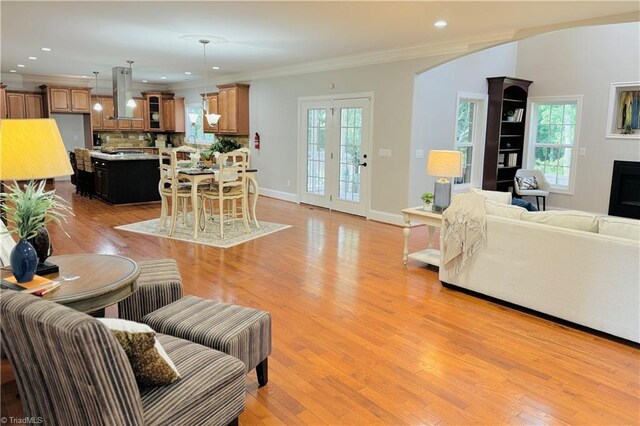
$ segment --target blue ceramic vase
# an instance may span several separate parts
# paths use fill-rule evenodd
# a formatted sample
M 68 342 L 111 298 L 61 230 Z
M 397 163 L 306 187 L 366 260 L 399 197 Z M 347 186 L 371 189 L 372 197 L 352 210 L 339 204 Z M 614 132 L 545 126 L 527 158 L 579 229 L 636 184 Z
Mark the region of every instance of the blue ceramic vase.
M 12 271 L 18 283 L 22 283 L 32 281 L 38 264 L 38 256 L 33 246 L 28 241 L 21 239 L 12 250 L 10 254 L 10 260 Z

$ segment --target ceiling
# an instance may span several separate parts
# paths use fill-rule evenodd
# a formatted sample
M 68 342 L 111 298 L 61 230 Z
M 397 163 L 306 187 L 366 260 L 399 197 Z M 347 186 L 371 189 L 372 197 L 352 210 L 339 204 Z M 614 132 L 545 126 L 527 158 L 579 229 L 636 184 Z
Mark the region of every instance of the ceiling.
M 640 15 L 640 1 L 497 1 L 428 1 L 406 2 L 370 1 L 336 2 L 319 1 L 287 2 L 204 1 L 196 2 L 103 2 L 99 1 L 43 2 L 2 0 L 0 4 L 1 24 L 1 73 L 7 73 L 13 69 L 18 74 L 68 77 L 93 76 L 92 71 L 99 71 L 101 80 L 111 80 L 111 67 L 126 66 L 126 60 L 134 60 L 134 81 L 146 80 L 150 83 L 177 84 L 201 82 L 203 73 L 203 50 L 198 38 L 223 38 L 227 42 L 210 44 L 207 48 L 207 78 L 215 80 L 233 75 L 245 75 L 330 60 L 356 58 L 368 53 L 392 53 L 408 48 L 441 46 L 460 40 L 468 42 L 516 37 L 520 31 L 607 16 L 634 13 L 631 18 L 636 21 Z M 448 21 L 448 27 L 436 29 L 432 23 L 441 19 Z M 52 48 L 50 52 L 40 51 L 41 47 Z

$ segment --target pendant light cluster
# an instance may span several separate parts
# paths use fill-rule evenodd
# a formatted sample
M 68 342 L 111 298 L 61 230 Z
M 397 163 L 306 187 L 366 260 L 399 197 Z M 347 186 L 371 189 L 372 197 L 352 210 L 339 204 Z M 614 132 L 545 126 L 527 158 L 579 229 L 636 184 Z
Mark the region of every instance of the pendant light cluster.
M 207 82 L 206 75 L 207 71 L 206 58 L 206 46 L 210 41 L 206 39 L 202 39 L 198 41 L 203 45 L 203 65 L 204 88 L 204 92 L 203 105 L 204 117 L 206 117 L 207 121 L 210 126 L 216 125 L 221 117 L 220 115 L 216 114 L 209 114 L 209 105 L 207 94 Z M 190 118 L 191 121 L 191 115 Z
M 103 110 L 98 93 L 98 76 L 99 72 L 95 71 L 93 71 L 94 76 L 95 74 L 96 84 L 95 88 L 96 92 L 96 102 L 93 107 L 94 110 L 99 112 Z

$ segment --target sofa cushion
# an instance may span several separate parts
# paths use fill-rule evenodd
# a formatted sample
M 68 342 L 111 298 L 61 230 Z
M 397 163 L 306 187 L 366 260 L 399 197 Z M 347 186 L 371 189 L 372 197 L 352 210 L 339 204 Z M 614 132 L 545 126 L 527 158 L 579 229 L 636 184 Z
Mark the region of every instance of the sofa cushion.
M 640 241 L 640 220 L 622 218 L 610 216 L 599 217 L 599 233 L 601 234 L 614 236 Z
M 476 188 L 471 187 L 469 191 L 477 193 L 484 195 L 486 199 L 505 204 L 511 204 L 512 195 L 511 192 L 501 192 L 497 191 L 483 190 Z
M 523 213 L 527 211 L 525 208 L 507 204 L 501 203 L 486 199 L 485 202 L 486 214 L 491 215 L 502 217 L 512 218 L 517 219 L 521 219 Z
M 578 211 L 543 211 L 541 212 L 524 212 L 522 216 L 522 220 L 533 222 L 559 227 L 598 233 L 598 216 L 589 213 Z
M 106 318 L 96 318 L 102 323 L 109 328 L 129 359 L 136 380 L 140 386 L 160 386 L 170 384 L 178 380 L 180 376 L 175 366 L 155 336 L 155 332 L 148 325 L 120 319 Z

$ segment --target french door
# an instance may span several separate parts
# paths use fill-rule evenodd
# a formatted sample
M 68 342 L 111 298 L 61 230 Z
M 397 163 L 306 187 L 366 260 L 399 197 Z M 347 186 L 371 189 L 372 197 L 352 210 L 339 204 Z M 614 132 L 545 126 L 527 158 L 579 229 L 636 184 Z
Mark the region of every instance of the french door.
M 353 98 L 355 99 L 313 100 L 300 102 L 300 187 L 299 193 L 301 202 L 362 216 L 367 216 L 368 211 L 369 181 L 369 174 L 371 167 L 371 160 L 369 135 L 370 121 L 370 98 Z

